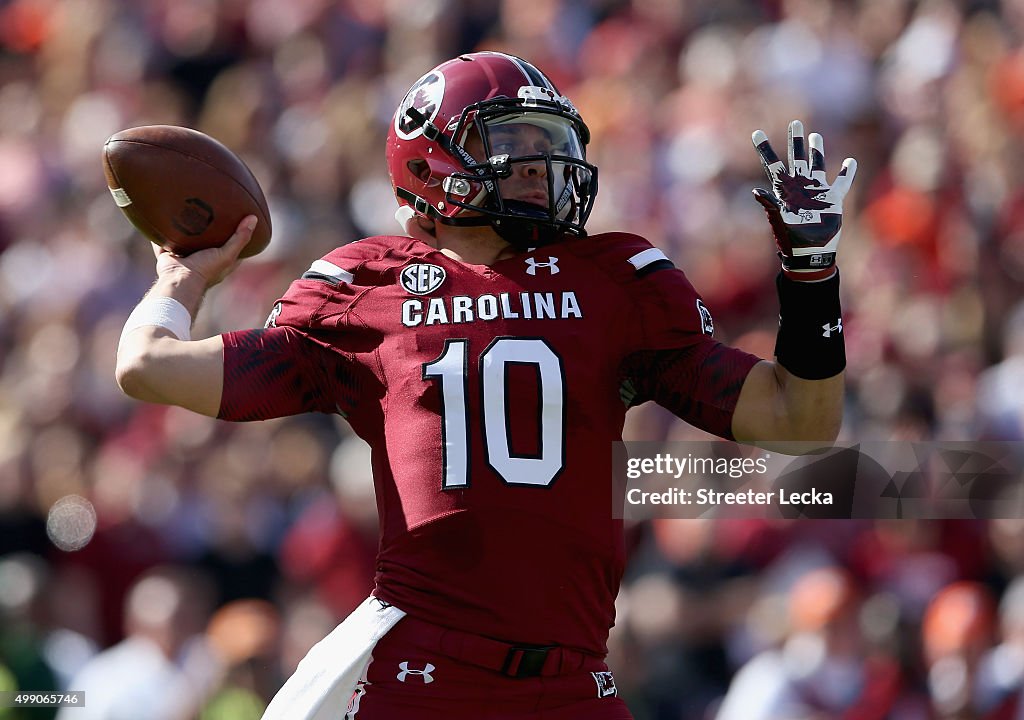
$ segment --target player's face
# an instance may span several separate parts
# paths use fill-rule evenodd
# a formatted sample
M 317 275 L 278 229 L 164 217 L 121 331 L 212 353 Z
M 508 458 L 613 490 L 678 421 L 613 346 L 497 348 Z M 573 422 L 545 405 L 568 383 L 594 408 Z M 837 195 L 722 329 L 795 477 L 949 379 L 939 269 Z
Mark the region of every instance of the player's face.
M 568 153 L 564 142 L 557 142 L 549 130 L 530 123 L 508 122 L 489 126 L 490 156 L 507 154 L 513 160 L 517 157 L 543 155 L 563 155 Z M 548 204 L 547 164 L 542 160 L 526 162 L 512 162 L 512 174 L 500 181 L 500 190 L 503 198 L 531 203 L 546 208 Z M 466 141 L 466 149 L 475 158 L 482 160 L 488 156 L 478 135 L 474 130 Z M 561 183 L 556 183 L 556 190 L 560 190 Z M 561 167 L 560 163 L 554 167 Z

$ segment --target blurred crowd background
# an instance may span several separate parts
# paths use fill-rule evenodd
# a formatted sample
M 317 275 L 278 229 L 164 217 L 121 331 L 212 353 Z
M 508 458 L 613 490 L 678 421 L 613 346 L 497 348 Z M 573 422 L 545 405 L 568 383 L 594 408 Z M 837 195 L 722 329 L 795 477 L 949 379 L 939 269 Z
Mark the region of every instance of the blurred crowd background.
M 237 426 L 126 399 L 113 381 L 114 353 L 122 322 L 154 278 L 152 252 L 115 207 L 104 185 L 99 153 L 106 137 L 123 128 L 148 124 L 186 124 L 213 135 L 242 155 L 268 193 L 275 233 L 272 245 L 208 295 L 195 335 L 260 325 L 286 285 L 329 249 L 365 235 L 397 232 L 383 152 L 387 123 L 407 88 L 427 69 L 459 52 L 499 48 L 531 59 L 574 100 L 594 133 L 589 158 L 601 168 L 601 187 L 589 230 L 627 230 L 648 236 L 685 270 L 713 312 L 721 339 L 770 358 L 777 319 L 774 248 L 765 218 L 749 191 L 765 181 L 749 133 L 763 127 L 781 151 L 791 118 L 825 137 L 830 178 L 847 155 L 859 159 L 840 252 L 849 367 L 843 440 L 1021 440 L 1024 421 L 1024 0 L 0 0 L 0 689 L 86 690 L 87 708 L 60 712 L 60 720 L 253 720 L 305 652 L 370 591 L 377 522 L 365 446 L 334 418 L 312 416 Z M 656 520 L 628 527 L 631 560 L 609 649 L 619 687 L 638 720 L 1024 719 L 1024 520 L 788 521 L 752 520 Z M 696 439 L 702 435 L 650 405 L 631 411 L 627 431 L 631 439 Z M 0 709 L 0 720 L 54 716 L 53 712 Z

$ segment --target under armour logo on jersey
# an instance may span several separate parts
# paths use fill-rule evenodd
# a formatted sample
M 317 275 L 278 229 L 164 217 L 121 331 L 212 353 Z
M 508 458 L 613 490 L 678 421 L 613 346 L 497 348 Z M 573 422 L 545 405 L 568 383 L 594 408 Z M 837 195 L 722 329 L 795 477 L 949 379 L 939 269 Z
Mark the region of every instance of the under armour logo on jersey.
M 531 257 L 525 259 L 528 266 L 526 272 L 530 275 L 537 275 L 537 268 L 548 268 L 551 275 L 556 274 L 560 271 L 557 266 L 558 258 L 550 256 L 548 256 L 548 262 L 539 262 Z
M 432 672 L 436 669 L 434 665 L 428 662 L 423 669 L 410 669 L 408 661 L 404 661 L 398 664 L 401 672 L 396 675 L 397 679 L 402 682 L 406 682 L 406 678 L 411 675 L 417 675 L 422 677 L 424 685 L 433 682 Z
M 842 320 L 841 316 L 837 321 L 836 325 L 831 325 L 828 323 L 823 324 L 823 337 L 828 338 L 834 333 L 839 334 L 843 331 Z

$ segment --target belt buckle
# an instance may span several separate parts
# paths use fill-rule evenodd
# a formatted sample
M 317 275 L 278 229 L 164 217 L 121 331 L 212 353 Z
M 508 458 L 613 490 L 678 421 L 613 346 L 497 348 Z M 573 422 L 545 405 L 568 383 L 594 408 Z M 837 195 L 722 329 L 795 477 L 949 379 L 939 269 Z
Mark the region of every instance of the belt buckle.
M 501 672 L 508 676 L 518 678 L 536 677 L 540 675 L 549 652 L 558 646 L 513 646 L 508 651 Z M 515 671 L 510 671 L 513 667 Z

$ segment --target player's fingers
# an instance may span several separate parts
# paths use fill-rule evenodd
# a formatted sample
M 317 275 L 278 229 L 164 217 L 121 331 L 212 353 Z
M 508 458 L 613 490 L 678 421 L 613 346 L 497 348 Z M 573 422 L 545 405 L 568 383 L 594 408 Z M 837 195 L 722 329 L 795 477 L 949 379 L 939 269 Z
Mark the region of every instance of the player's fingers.
M 251 238 L 258 221 L 256 215 L 249 215 L 241 220 L 234 233 L 223 247 L 226 254 L 232 258 L 237 258 L 238 255 L 247 244 Z
M 808 137 L 808 142 L 810 150 L 810 172 L 813 179 L 818 180 L 821 184 L 825 184 L 826 180 L 823 137 L 818 133 L 811 133 Z
M 791 175 L 809 176 L 807 149 L 805 140 L 804 129 L 802 122 L 798 120 L 794 120 L 789 124 L 788 131 L 788 155 L 790 171 Z
M 258 222 L 257 216 L 253 215 L 248 215 L 242 219 L 237 227 L 234 236 L 242 235 L 251 236 Z
M 857 161 L 853 158 L 846 158 L 843 163 L 840 171 L 835 181 L 832 185 L 832 192 L 840 202 L 848 192 L 857 172 Z
M 757 130 L 752 133 L 752 143 L 759 154 L 766 171 L 769 177 L 773 182 L 785 172 L 785 165 L 778 157 L 769 142 L 766 133 L 762 130 Z
M 770 211 L 781 209 L 781 204 L 777 198 L 772 193 L 760 188 L 756 188 L 752 191 L 755 198 L 765 209 Z

